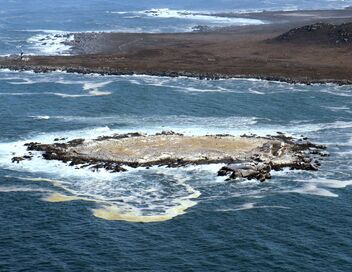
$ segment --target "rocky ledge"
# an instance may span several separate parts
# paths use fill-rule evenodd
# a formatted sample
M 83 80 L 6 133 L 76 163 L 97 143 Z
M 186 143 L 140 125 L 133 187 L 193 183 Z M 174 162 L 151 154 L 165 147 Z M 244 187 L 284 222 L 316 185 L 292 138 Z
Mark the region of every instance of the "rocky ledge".
M 277 37 L 273 41 L 279 42 L 300 43 L 323 45 L 336 46 L 352 46 L 352 23 L 346 23 L 338 25 L 326 23 L 317 23 L 315 24 L 308 25 L 301 27 L 295 28 Z
M 77 168 L 90 168 L 93 172 L 102 169 L 112 172 L 120 172 L 127 171 L 129 167 L 135 168 L 140 167 L 164 166 L 171 167 L 181 167 L 189 165 L 199 165 L 220 163 L 226 165 L 218 171 L 218 176 L 226 176 L 230 179 L 256 179 L 263 181 L 271 178 L 271 171 L 278 171 L 285 168 L 301 170 L 317 171 L 320 165 L 320 161 L 324 156 L 328 156 L 325 146 L 313 144 L 305 138 L 295 139 L 280 133 L 274 136 L 259 137 L 255 135 L 244 135 L 240 136 L 222 135 L 188 136 L 170 131 L 166 131 L 152 135 L 138 133 L 118 134 L 99 137 L 93 140 L 77 139 L 69 141 L 65 139 L 57 139 L 51 144 L 46 144 L 34 142 L 26 143 L 28 153 L 12 159 L 13 163 L 21 163 L 26 160 L 30 160 L 35 152 L 40 152 L 42 157 L 47 160 L 58 160 Z

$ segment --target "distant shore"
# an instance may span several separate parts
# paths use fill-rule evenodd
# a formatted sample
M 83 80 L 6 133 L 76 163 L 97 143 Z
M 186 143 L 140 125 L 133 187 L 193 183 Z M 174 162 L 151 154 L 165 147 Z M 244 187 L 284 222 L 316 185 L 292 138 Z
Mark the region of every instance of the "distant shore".
M 161 76 L 179 76 L 196 77 L 202 79 L 239 78 L 251 78 L 307 84 L 319 83 L 352 84 L 352 43 L 340 44 L 325 43 L 315 39 L 313 32 L 300 40 L 287 42 L 274 42 L 277 37 L 293 29 L 319 22 L 337 24 L 348 23 L 352 21 L 352 9 L 341 10 L 273 12 L 264 12 L 248 14 L 216 14 L 216 16 L 241 17 L 264 20 L 269 23 L 261 25 L 239 26 L 214 29 L 199 26 L 197 31 L 189 33 L 167 33 L 159 34 L 137 33 L 77 33 L 71 43 L 73 56 L 44 56 L 14 57 L 0 58 L 0 68 L 6 68 L 14 70 L 32 70 L 36 72 L 47 72 L 59 70 L 81 73 L 96 73 L 106 75 L 119 75 L 142 74 Z

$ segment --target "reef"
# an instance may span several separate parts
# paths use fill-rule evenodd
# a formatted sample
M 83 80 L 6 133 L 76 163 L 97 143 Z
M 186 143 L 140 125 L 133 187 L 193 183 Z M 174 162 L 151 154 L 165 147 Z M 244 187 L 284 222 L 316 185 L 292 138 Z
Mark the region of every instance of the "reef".
M 246 179 L 256 179 L 262 181 L 270 179 L 272 171 L 279 171 L 285 168 L 296 170 L 318 171 L 320 164 L 320 160 L 328 154 L 325 146 L 314 144 L 306 138 L 296 139 L 280 133 L 274 136 L 261 137 L 254 135 L 235 136 L 224 134 L 219 135 L 189 136 L 169 131 L 164 131 L 153 135 L 138 133 L 116 134 L 88 140 L 84 139 L 76 139 L 68 141 L 64 139 L 55 139 L 54 143 L 48 144 L 33 142 L 25 144 L 29 153 L 12 159 L 12 163 L 20 163 L 25 160 L 30 160 L 35 152 L 40 152 L 43 159 L 60 161 L 76 168 L 88 168 L 95 172 L 104 169 L 111 172 L 122 172 L 127 171 L 131 168 L 160 166 L 173 167 L 183 167 L 191 165 L 224 164 L 218 172 L 218 176 L 226 176 L 229 180 Z

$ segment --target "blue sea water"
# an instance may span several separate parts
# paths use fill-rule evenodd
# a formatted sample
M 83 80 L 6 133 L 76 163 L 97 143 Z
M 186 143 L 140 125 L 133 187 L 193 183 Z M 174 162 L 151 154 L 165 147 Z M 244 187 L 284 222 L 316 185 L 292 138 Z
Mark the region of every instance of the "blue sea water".
M 61 72 L 39 74 L 1 70 L 0 78 L 0 271 L 352 271 L 351 199 L 352 195 L 352 90 L 351 86 L 321 85 L 297 85 L 275 82 L 239 79 L 212 81 L 184 78 L 153 77 L 144 75 L 122 76 L 79 75 Z M 102 135 L 137 131 L 154 134 L 163 130 L 172 130 L 192 135 L 223 133 L 235 134 L 254 133 L 261 135 L 274 134 L 279 131 L 298 137 L 305 136 L 315 142 L 327 145 L 331 156 L 323 159 L 321 170 L 317 172 L 293 171 L 273 172 L 273 179 L 265 183 L 254 181 L 229 182 L 215 175 L 220 165 L 189 167 L 177 169 L 158 168 L 137 169 L 121 174 L 75 169 L 59 162 L 43 161 L 38 153 L 31 161 L 12 164 L 11 157 L 25 153 L 24 143 L 29 141 L 52 142 L 56 138 L 92 138 Z M 207 11 L 339 7 L 351 4 L 347 1 L 154 1 L 142 3 L 134 1 L 0 1 L 0 54 L 12 54 L 23 48 L 29 53 L 63 54 L 70 52 L 55 42 L 40 45 L 38 36 L 78 31 L 180 31 L 201 23 L 209 24 L 260 23 L 256 22 L 237 22 L 208 18 L 178 17 L 177 10 L 203 10 Z M 142 12 L 154 8 L 169 8 L 156 17 L 151 17 Z

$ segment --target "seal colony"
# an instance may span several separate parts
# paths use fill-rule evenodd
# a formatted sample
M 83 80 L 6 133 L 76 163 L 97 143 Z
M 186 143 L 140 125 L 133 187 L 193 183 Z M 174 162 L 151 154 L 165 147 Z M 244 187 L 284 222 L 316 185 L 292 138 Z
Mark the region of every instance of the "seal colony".
M 225 166 L 218 170 L 218 176 L 228 176 L 230 180 L 242 179 L 256 179 L 263 181 L 270 179 L 272 170 L 278 171 L 287 168 L 294 170 L 306 170 L 317 171 L 320 164 L 319 159 L 328 155 L 324 146 L 314 144 L 305 139 L 295 139 L 280 133 L 276 136 L 259 137 L 255 135 L 244 135 L 240 136 L 222 135 L 188 136 L 170 131 L 166 131 L 152 135 L 138 133 L 116 134 L 109 136 L 102 136 L 92 140 L 78 139 L 65 142 L 65 139 L 56 139 L 54 144 L 45 144 L 34 142 L 25 144 L 29 153 L 21 157 L 12 157 L 12 163 L 18 163 L 24 160 L 29 160 L 34 156 L 33 151 L 40 151 L 44 160 L 55 160 L 63 162 L 77 168 L 90 168 L 93 172 L 102 169 L 112 172 L 126 172 L 130 168 L 159 166 L 176 167 L 183 167 L 189 165 L 224 164 Z

